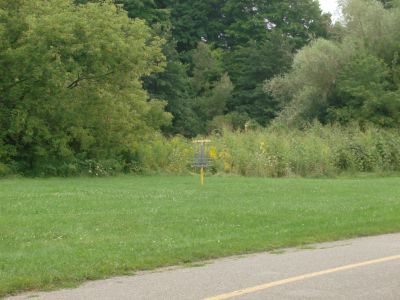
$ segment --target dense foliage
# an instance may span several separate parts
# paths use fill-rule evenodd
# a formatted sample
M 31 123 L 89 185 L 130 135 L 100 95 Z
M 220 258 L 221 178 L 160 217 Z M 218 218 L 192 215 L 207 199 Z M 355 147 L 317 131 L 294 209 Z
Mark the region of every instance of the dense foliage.
M 36 175 L 108 174 L 159 168 L 145 167 L 155 161 L 147 151 L 154 140 L 163 143 L 178 134 L 187 138 L 219 132 L 224 128 L 247 130 L 270 126 L 271 122 L 290 127 L 306 127 L 315 120 L 325 124 L 344 124 L 355 123 L 366 128 L 369 122 L 378 127 L 397 128 L 400 122 L 400 1 L 343 0 L 343 22 L 332 25 L 329 16 L 321 12 L 317 1 L 239 0 L 32 0 L 0 1 L 0 174 L 17 173 Z M 153 161 L 144 161 L 143 156 Z
M 162 69 L 165 59 L 161 52 L 161 40 L 151 35 L 149 29 L 143 21 L 129 19 L 125 12 L 108 1 L 77 6 L 68 0 L 43 1 L 39 0 L 20 0 L 16 1 L 0 0 L 0 128 L 0 156 L 3 169 L 10 168 L 23 173 L 44 174 L 73 174 L 79 171 L 83 163 L 89 170 L 93 160 L 129 160 L 129 154 L 151 132 L 168 122 L 169 116 L 163 111 L 163 102 L 149 101 L 140 81 L 140 77 Z
M 381 173 L 396 172 L 400 171 L 400 139 L 399 130 L 379 129 L 372 127 L 362 128 L 355 124 L 349 125 L 344 127 L 336 125 L 332 126 L 323 126 L 318 123 L 314 123 L 301 130 L 282 127 L 275 127 L 239 132 L 228 130 L 210 136 L 212 143 L 208 150 L 209 155 L 212 160 L 211 172 L 219 174 L 231 174 L 247 176 L 281 177 L 304 176 L 335 176 L 345 173 L 374 172 Z M 140 170 L 146 173 L 158 172 L 177 173 L 184 174 L 193 170 L 190 163 L 194 157 L 194 149 L 191 141 L 178 136 L 170 139 L 159 137 L 148 142 L 139 154 Z
M 400 8 L 392 3 L 392 9 L 386 9 L 377 1 L 354 0 L 345 2 L 343 11 L 345 24 L 340 40 L 331 40 L 319 39 L 302 49 L 295 57 L 292 70 L 284 76 L 275 78 L 267 84 L 267 88 L 274 93 L 277 100 L 285 108 L 281 114 L 280 121 L 292 125 L 301 126 L 315 119 L 324 123 L 337 122 L 344 124 L 355 121 L 361 124 L 372 123 L 377 126 L 396 127 L 400 125 L 400 62 L 399 58 L 400 46 Z
M 264 92 L 262 87 L 265 80 L 287 70 L 292 61 L 292 54 L 316 37 L 327 37 L 330 20 L 328 15 L 322 15 L 317 1 L 309 0 L 300 1 L 288 0 L 284 1 L 246 0 L 195 0 L 191 1 L 175 0 L 142 1 L 134 0 L 118 0 L 129 13 L 129 16 L 143 18 L 151 25 L 156 33 L 160 34 L 168 40 L 164 50 L 168 63 L 164 72 L 144 78 L 145 86 L 153 98 L 167 100 L 167 109 L 174 117 L 172 126 L 164 128 L 164 132 L 170 134 L 179 133 L 189 137 L 205 133 L 222 123 L 232 123 L 236 126 L 243 127 L 244 123 L 252 119 L 263 125 L 268 124 L 276 115 L 279 108 L 273 98 Z M 214 89 L 221 89 L 222 84 L 225 88 L 222 99 L 216 99 L 217 93 Z M 203 70 L 202 77 L 198 83 L 198 70 Z M 228 78 L 232 84 L 226 85 Z M 213 110 L 214 105 L 219 108 Z

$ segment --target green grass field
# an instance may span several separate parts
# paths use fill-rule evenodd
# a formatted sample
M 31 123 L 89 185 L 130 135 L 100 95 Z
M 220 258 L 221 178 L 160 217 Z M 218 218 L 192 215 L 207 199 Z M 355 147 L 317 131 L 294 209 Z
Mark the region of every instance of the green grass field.
M 36 179 L 6 179 L 0 181 L 0 296 L 26 290 L 72 286 L 88 279 L 96 279 L 164 266 L 193 262 L 216 257 L 302 245 L 309 243 L 400 231 L 400 178 L 332 179 L 274 179 L 227 177 L 210 177 L 203 188 L 199 186 L 197 177 L 126 177 L 110 178 Z

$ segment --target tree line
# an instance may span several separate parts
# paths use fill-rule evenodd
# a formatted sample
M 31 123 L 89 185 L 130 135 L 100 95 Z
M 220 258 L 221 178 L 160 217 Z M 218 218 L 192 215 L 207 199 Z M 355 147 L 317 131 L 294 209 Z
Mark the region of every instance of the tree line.
M 242 126 L 247 121 L 252 119 L 263 125 L 267 124 L 276 116 L 277 108 L 274 99 L 262 89 L 265 80 L 285 71 L 290 67 L 294 53 L 315 38 L 328 36 L 330 21 L 329 15 L 322 14 L 317 1 L 310 0 L 300 1 L 291 0 L 287 1 L 243 0 L 119 0 L 114 2 L 119 4 L 127 11 L 130 18 L 145 20 L 155 35 L 164 39 L 163 52 L 167 61 L 164 71 L 143 78 L 145 89 L 152 99 L 162 99 L 168 102 L 166 110 L 174 116 L 171 125 L 163 128 L 166 134 L 182 134 L 188 137 L 206 133 L 222 122 L 231 122 L 236 127 Z M 79 0 L 78 3 L 88 3 L 88 0 Z
M 204 134 L 225 126 L 240 130 L 246 126 L 267 126 L 272 122 L 282 122 L 296 127 L 316 119 L 323 123 L 334 122 L 372 122 L 380 126 L 397 126 L 399 121 L 399 74 L 398 55 L 399 9 L 396 1 L 348 0 L 343 2 L 344 24 L 331 24 L 330 16 L 321 12 L 318 1 L 272 0 L 63 0 L 0 0 L 0 173 L 47 174 L 58 175 L 79 173 L 81 169 L 92 169 L 100 166 L 120 169 L 127 172 L 135 171 L 139 160 L 138 149 L 160 129 L 167 136 L 178 134 L 188 137 Z
M 329 40 L 323 39 L 317 39 L 303 48 L 296 54 L 291 70 L 283 75 L 276 77 L 267 83 L 266 87 L 282 105 L 283 110 L 279 114 L 278 120 L 292 126 L 301 127 L 315 119 L 323 123 L 334 123 L 347 124 L 355 122 L 361 125 L 370 124 L 381 127 L 398 127 L 400 123 L 400 62 L 399 58 L 400 44 L 400 1 L 369 1 L 355 0 L 345 2 L 343 6 L 344 26 L 339 27 L 339 31 L 336 37 Z

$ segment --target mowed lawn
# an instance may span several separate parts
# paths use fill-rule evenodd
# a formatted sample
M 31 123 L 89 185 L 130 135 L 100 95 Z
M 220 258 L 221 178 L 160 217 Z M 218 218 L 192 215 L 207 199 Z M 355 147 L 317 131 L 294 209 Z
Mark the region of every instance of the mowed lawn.
M 215 177 L 207 178 L 205 187 L 199 187 L 198 177 L 141 177 L 127 176 L 111 178 L 37 179 L 10 179 L 0 180 L 0 296 L 25 290 L 72 286 L 85 280 L 102 278 L 113 275 L 132 274 L 136 271 L 230 255 L 353 237 L 400 231 L 400 178 L 338 179 L 274 179 L 227 177 Z

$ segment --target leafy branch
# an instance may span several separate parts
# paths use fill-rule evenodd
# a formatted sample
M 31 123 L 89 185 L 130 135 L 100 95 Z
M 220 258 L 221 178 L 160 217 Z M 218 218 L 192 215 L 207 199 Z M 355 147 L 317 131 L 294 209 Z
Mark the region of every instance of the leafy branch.
M 72 89 L 78 86 L 81 81 L 86 80 L 97 80 L 108 76 L 114 73 L 114 71 L 111 71 L 104 74 L 96 76 L 81 76 L 79 73 L 77 79 L 75 80 L 67 86 L 68 89 Z

